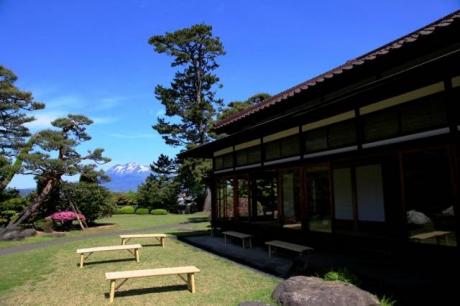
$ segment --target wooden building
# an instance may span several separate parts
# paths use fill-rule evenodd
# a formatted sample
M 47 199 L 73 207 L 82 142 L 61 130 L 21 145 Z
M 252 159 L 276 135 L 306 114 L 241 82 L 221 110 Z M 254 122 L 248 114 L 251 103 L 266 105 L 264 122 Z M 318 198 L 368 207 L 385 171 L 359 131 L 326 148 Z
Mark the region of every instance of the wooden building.
M 460 10 L 431 24 L 327 72 L 293 87 L 217 123 L 214 128 L 216 132 L 224 137 L 183 153 L 182 157 L 213 158 L 213 170 L 210 183 L 213 192 L 212 203 L 212 225 L 252 233 L 263 239 L 279 238 L 306 243 L 316 247 L 347 247 L 351 244 L 366 248 L 378 249 L 410 247 L 457 253 L 459 244 L 460 206 Z

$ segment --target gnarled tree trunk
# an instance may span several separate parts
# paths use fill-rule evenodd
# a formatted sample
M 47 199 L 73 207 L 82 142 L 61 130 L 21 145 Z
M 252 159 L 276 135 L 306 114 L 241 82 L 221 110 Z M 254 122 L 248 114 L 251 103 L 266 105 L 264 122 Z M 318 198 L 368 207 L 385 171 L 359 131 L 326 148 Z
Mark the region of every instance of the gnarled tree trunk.
M 18 219 L 14 221 L 10 221 L 6 228 L 8 230 L 15 229 L 26 220 L 42 205 L 46 198 L 53 189 L 58 181 L 59 180 L 57 180 L 53 178 L 52 179 L 48 179 L 44 187 L 39 195 L 35 199 L 26 209 L 23 213 Z

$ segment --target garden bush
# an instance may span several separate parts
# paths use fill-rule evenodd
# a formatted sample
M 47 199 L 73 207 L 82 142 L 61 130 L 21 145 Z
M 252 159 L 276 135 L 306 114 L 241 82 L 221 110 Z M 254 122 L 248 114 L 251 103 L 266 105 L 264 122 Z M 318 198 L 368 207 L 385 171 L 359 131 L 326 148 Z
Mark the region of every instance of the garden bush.
M 40 219 L 34 222 L 34 226 L 36 230 L 39 230 L 44 232 L 49 233 L 53 231 L 53 221 L 50 219 L 46 219 Z
M 79 220 L 84 221 L 86 220 L 85 216 L 81 214 L 77 214 L 76 212 L 72 211 L 59 211 L 61 212 L 56 212 L 51 215 L 47 218 L 53 221 L 58 225 L 59 225 L 64 229 L 69 229 L 72 225 L 73 221 L 76 220 L 81 219 Z
M 13 219 L 16 215 L 18 213 L 14 210 L 5 210 L 0 212 L 0 219 L 1 224 L 6 224 L 10 222 L 12 218 Z
M 168 213 L 168 211 L 164 209 L 153 209 L 151 212 L 152 215 L 167 215 Z
M 135 208 L 132 206 L 124 206 L 119 208 L 118 207 L 117 214 L 134 214 L 135 212 Z
M 327 281 L 340 281 L 358 286 L 359 285 L 359 281 L 357 277 L 351 273 L 346 269 L 340 269 L 336 271 L 330 271 L 325 274 L 324 273 L 323 279 Z
M 135 213 L 141 215 L 149 214 L 149 209 L 147 208 L 139 208 L 137 209 L 136 209 Z

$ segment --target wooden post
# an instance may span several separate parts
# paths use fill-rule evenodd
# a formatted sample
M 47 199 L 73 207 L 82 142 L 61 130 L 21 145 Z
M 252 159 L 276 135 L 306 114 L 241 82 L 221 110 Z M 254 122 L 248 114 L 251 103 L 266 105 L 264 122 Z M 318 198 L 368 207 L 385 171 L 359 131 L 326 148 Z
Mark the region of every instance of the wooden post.
M 269 258 L 271 258 L 271 245 L 268 245 Z
M 165 243 L 165 238 L 163 237 L 160 238 L 161 245 L 164 249 Z
M 189 291 L 190 289 L 191 293 L 195 293 L 195 284 L 194 273 L 190 273 L 188 274 L 187 274 L 189 286 Z
M 244 250 L 245 247 L 245 238 L 243 238 L 242 241 L 242 246 Z
M 115 286 L 116 282 L 115 280 L 111 280 L 110 283 L 110 301 L 108 302 L 112 303 L 114 299 L 115 290 Z
M 252 247 L 252 237 L 249 237 L 249 245 L 251 249 Z
M 135 250 L 135 254 L 136 262 L 139 262 L 139 249 L 136 248 Z
M 125 245 L 125 238 L 122 238 L 121 243 L 123 245 Z
M 82 254 L 84 253 L 80 254 L 80 268 L 83 268 L 84 260 L 84 254 Z

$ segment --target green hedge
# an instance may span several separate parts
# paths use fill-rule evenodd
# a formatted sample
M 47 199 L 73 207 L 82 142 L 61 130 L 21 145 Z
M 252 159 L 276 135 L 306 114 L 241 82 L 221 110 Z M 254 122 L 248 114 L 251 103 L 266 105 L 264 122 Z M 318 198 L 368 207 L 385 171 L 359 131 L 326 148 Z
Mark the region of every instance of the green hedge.
M 131 206 L 124 206 L 120 208 L 118 208 L 117 213 L 118 214 L 134 214 L 135 212 L 135 208 Z
M 151 212 L 152 215 L 166 215 L 168 214 L 167 210 L 163 209 L 153 209 Z
M 141 215 L 149 214 L 149 209 L 147 208 L 138 208 L 135 213 Z

